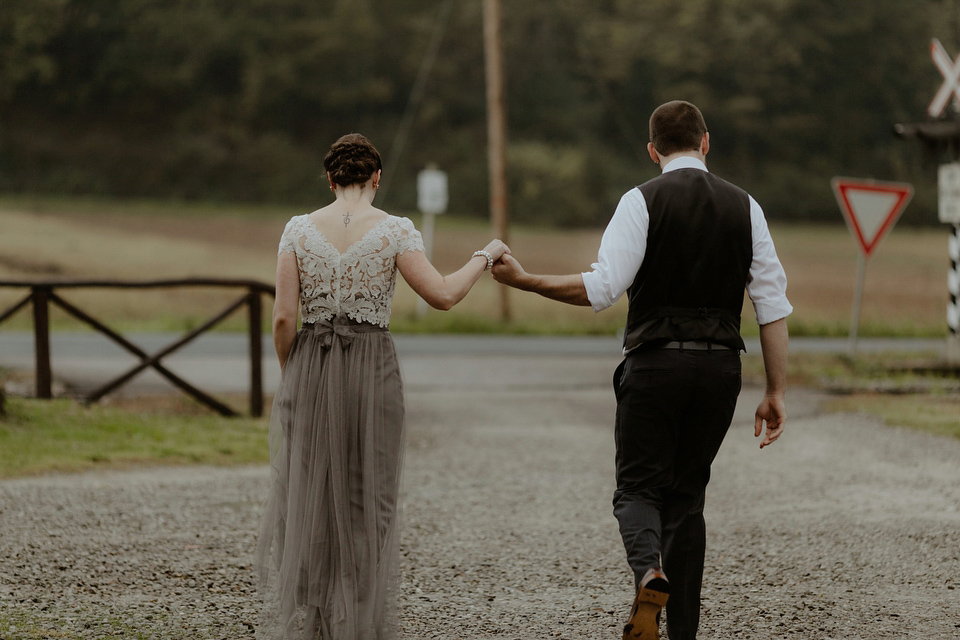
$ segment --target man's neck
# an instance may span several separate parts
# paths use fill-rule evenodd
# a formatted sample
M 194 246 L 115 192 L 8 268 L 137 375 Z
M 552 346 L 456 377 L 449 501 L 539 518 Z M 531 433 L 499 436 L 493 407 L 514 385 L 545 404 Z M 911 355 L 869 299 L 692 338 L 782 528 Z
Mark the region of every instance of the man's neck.
M 705 161 L 705 155 L 698 151 L 682 151 L 671 154 L 668 156 L 660 156 L 660 165 L 661 169 L 667 166 L 672 161 L 682 157 L 688 157 L 696 159 L 706 164 Z

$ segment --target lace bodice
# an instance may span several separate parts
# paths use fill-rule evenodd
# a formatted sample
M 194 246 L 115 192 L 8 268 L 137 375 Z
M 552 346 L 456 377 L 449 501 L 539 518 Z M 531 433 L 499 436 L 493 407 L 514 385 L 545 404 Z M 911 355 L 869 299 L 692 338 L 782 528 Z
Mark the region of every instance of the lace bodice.
M 292 252 L 296 255 L 300 279 L 300 300 L 302 321 L 308 324 L 330 319 L 342 314 L 354 320 L 368 322 L 384 327 L 388 326 L 396 279 L 396 257 L 406 251 L 425 251 L 421 236 L 409 219 L 389 215 L 380 220 L 357 241 L 341 253 L 328 241 L 306 214 L 294 217 L 286 224 L 277 253 Z

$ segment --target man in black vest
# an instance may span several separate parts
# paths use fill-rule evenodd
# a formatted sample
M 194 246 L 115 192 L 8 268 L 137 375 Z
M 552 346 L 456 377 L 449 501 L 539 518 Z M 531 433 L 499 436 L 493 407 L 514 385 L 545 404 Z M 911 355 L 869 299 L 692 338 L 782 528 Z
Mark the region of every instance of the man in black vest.
M 676 101 L 659 106 L 650 117 L 649 157 L 663 169 L 661 175 L 625 193 L 603 236 L 597 262 L 588 273 L 557 276 L 529 275 L 509 253 L 492 268 L 496 281 L 567 303 L 592 307 L 597 311 L 609 307 L 626 291 L 629 305 L 623 350 L 626 357 L 614 375 L 617 409 L 615 430 L 617 487 L 612 504 L 638 591 L 622 638 L 658 639 L 660 608 L 666 605 L 669 640 L 693 640 L 698 628 L 705 544 L 703 505 L 712 463 L 731 422 L 741 385 L 740 352 L 745 347 L 740 335 L 740 318 L 745 287 L 756 312 L 767 382 L 766 393 L 755 414 L 755 436 L 763 436 L 761 449 L 778 439 L 787 421 L 784 402 L 787 343 L 786 317 L 793 310 L 786 297 L 786 280 L 760 207 L 745 191 L 707 172 L 705 161 L 710 139 L 701 112 L 691 103 Z

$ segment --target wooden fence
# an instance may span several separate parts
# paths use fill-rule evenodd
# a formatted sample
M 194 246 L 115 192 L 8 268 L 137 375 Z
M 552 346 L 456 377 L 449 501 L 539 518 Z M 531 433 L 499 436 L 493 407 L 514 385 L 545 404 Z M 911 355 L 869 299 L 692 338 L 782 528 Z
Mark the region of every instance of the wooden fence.
M 38 398 L 51 398 L 53 377 L 51 366 L 49 308 L 53 304 L 103 334 L 141 360 L 135 366 L 84 396 L 85 402 L 95 402 L 119 388 L 145 369 L 152 368 L 178 388 L 224 416 L 236 416 L 237 412 L 207 393 L 190 384 L 164 366 L 161 361 L 219 323 L 245 305 L 248 311 L 248 323 L 250 374 L 249 398 L 251 416 L 263 416 L 262 342 L 263 294 L 275 296 L 275 286 L 252 280 L 204 278 L 190 278 L 173 280 L 143 281 L 89 280 L 0 280 L 0 287 L 29 289 L 24 298 L 0 313 L 0 324 L 27 305 L 32 305 L 35 343 L 35 360 L 36 394 Z M 201 325 L 154 354 L 149 354 L 103 323 L 58 295 L 57 290 L 87 288 L 142 289 L 173 288 L 179 287 L 209 287 L 244 290 L 240 297 Z

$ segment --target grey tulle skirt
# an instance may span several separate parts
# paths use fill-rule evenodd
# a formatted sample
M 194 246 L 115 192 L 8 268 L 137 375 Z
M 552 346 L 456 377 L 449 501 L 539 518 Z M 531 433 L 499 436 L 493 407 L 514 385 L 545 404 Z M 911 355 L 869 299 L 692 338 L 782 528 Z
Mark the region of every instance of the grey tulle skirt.
M 257 637 L 273 639 L 384 640 L 395 638 L 394 588 L 398 555 L 398 493 L 404 438 L 404 412 L 401 377 L 392 337 L 386 329 L 341 318 L 305 326 L 296 335 L 274 402 L 269 437 L 273 485 L 265 505 L 255 559 L 264 606 Z

